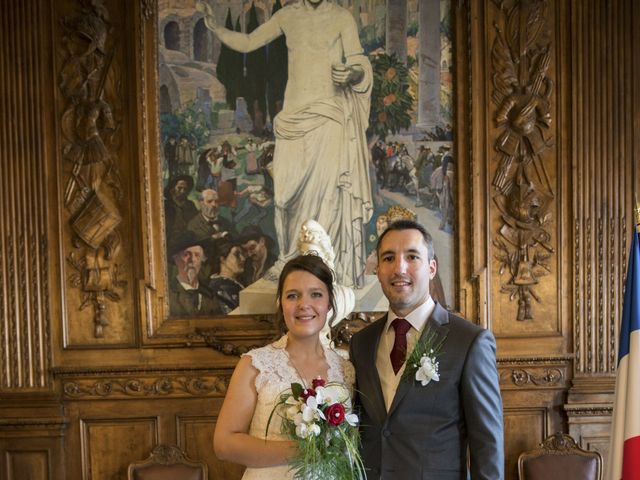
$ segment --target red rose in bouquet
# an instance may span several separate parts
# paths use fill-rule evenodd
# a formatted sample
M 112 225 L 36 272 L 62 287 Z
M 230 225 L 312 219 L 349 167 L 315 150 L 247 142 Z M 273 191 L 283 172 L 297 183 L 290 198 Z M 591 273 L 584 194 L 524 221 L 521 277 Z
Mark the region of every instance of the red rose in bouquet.
M 309 397 L 313 397 L 316 396 L 316 391 L 312 388 L 306 388 L 304 389 L 303 389 L 299 397 L 303 400 L 301 401 L 306 401 Z
M 295 382 L 291 384 L 291 388 L 282 392 L 270 416 L 265 433 L 266 438 L 273 415 L 279 415 L 282 419 L 281 432 L 297 443 L 297 454 L 288 462 L 296 479 L 317 479 L 350 480 L 366 478 L 359 450 L 360 443 L 358 426 L 359 422 L 358 416 L 353 412 L 351 387 L 339 382 L 328 382 L 321 378 L 317 378 L 312 381 L 311 387 Z
M 312 387 L 313 389 L 317 389 L 319 387 L 323 387 L 326 385 L 326 381 L 320 377 L 318 377 L 312 380 Z
M 345 419 L 345 410 L 344 406 L 340 403 L 334 403 L 327 408 L 325 412 L 324 411 L 328 423 L 333 426 L 338 426 L 342 424 Z

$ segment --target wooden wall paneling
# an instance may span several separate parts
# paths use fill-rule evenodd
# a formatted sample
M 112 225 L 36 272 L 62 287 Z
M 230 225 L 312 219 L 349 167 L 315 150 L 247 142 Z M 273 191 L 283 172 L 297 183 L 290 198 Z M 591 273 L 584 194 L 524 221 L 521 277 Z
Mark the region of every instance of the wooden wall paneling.
M 209 466 L 209 474 L 210 480 L 214 480 L 217 478 L 232 479 L 241 478 L 245 468 L 240 465 L 228 462 L 220 461 L 215 455 L 213 451 L 213 435 L 217 419 L 217 415 L 196 416 L 179 414 L 176 417 L 178 444 L 186 451 L 191 458 L 206 462 Z M 218 412 L 221 405 L 220 401 L 217 406 L 213 411 Z
M 9 1 L 0 11 L 0 202 L 0 303 L 0 388 L 5 392 L 26 390 L 33 391 L 46 391 L 51 389 L 51 380 L 47 371 L 51 364 L 48 278 L 49 270 L 47 228 L 48 204 L 46 196 L 46 142 L 42 132 L 49 130 L 45 123 L 49 117 L 43 91 L 45 87 L 41 73 L 47 63 L 45 45 L 47 28 L 41 28 L 47 14 L 47 6 L 42 2 Z
M 546 406 L 537 406 L 533 405 L 524 407 L 505 407 L 504 414 L 504 426 L 505 438 L 509 438 L 505 443 L 505 478 L 517 479 L 517 460 L 520 453 L 533 448 L 545 437 L 548 430 L 549 410 Z
M 50 468 L 51 452 L 47 450 L 26 450 L 16 451 L 12 449 L 7 449 L 6 456 L 7 467 L 6 472 L 6 478 L 9 480 L 16 480 L 26 478 L 37 480 L 48 480 L 54 478 Z
M 67 470 L 72 478 L 93 479 L 115 479 L 129 463 L 146 458 L 154 445 L 160 443 L 179 445 L 194 460 L 205 461 L 209 465 L 211 478 L 240 478 L 242 470 L 239 466 L 217 461 L 212 449 L 213 431 L 218 412 L 231 374 L 229 370 L 146 370 L 133 368 L 127 371 L 103 370 L 62 369 L 57 372 L 71 423 L 66 441 L 67 455 Z M 139 442 L 135 449 L 127 446 L 132 442 Z M 111 454 L 112 444 L 117 444 L 116 452 Z
M 80 423 L 82 444 L 83 480 L 106 480 L 112 478 L 125 478 L 128 465 L 135 460 L 147 458 L 154 445 L 158 443 L 159 431 L 159 418 L 154 415 L 142 417 L 128 416 L 124 418 L 98 418 L 86 417 L 80 418 Z
M 43 480 L 56 480 L 65 478 L 64 467 L 64 435 L 66 428 L 65 422 L 57 418 L 35 418 L 10 419 L 2 418 L 0 422 L 0 478 L 8 480 L 20 480 L 24 479 Z
M 637 130 L 640 105 L 637 94 L 639 56 L 633 44 L 639 20 L 636 2 L 626 0 L 617 2 L 571 2 L 571 11 L 571 67 L 573 76 L 571 105 L 572 177 L 573 240 L 572 245 L 573 269 L 573 340 L 575 356 L 574 378 L 565 407 L 569 423 L 569 433 L 584 445 L 588 443 L 602 453 L 607 464 L 608 443 L 617 358 L 618 330 L 621 317 L 623 292 L 630 238 L 634 223 L 632 211 L 637 182 L 638 142 L 634 134 Z
M 99 401 L 91 400 L 70 402 L 69 406 L 74 423 L 71 427 L 67 441 L 67 471 L 70 477 L 85 480 L 97 480 L 117 478 L 123 478 L 127 467 L 131 462 L 146 459 L 154 446 L 161 443 L 178 445 L 190 458 L 208 463 L 211 479 L 220 478 L 231 479 L 240 478 L 244 468 L 238 465 L 219 461 L 213 453 L 213 433 L 218 412 L 221 405 L 221 399 L 209 398 L 174 398 L 168 393 L 165 398 Z
M 572 49 L 582 54 L 572 56 L 575 81 L 573 92 L 573 142 L 575 146 L 573 160 L 575 173 L 573 195 L 574 214 L 575 296 L 574 308 L 575 330 L 576 375 L 609 374 L 615 371 L 616 327 L 621 317 L 621 298 L 633 218 L 633 112 L 631 100 L 632 65 L 631 24 L 631 1 L 588 4 L 576 1 L 572 14 L 575 32 L 572 38 Z
M 541 357 L 501 357 L 498 362 L 500 380 L 504 409 L 506 479 L 517 478 L 517 460 L 520 453 L 535 447 L 553 432 L 566 430 L 563 408 L 565 397 L 572 373 L 571 355 Z
M 50 277 L 55 261 L 50 255 L 51 238 L 48 231 L 49 207 L 46 168 L 48 163 L 53 122 L 47 89 L 51 61 L 47 51 L 49 30 L 50 9 L 47 2 L 7 0 L 0 10 L 0 421 L 0 477 L 11 480 L 24 478 L 45 479 L 64 478 L 63 443 L 66 421 L 55 397 L 55 386 L 49 371 L 53 364 Z
M 581 405 L 573 403 L 564 407 L 568 417 L 569 432 L 583 448 L 596 450 L 602 454 L 604 463 L 604 471 L 606 471 L 609 459 L 609 448 L 610 430 L 612 407 L 606 404 L 591 402 Z

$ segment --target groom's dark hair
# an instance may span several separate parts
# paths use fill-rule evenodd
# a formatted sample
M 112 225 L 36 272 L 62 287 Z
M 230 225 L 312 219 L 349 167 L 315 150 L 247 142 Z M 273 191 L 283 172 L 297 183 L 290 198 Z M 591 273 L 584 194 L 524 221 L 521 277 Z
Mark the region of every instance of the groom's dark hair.
M 398 220 L 390 224 L 379 237 L 376 247 L 376 251 L 379 256 L 380 248 L 383 239 L 388 233 L 392 231 L 415 230 L 420 232 L 427 248 L 428 256 L 428 261 L 433 260 L 435 255 L 434 253 L 433 240 L 429 232 L 424 227 L 416 221 L 402 219 L 404 220 Z

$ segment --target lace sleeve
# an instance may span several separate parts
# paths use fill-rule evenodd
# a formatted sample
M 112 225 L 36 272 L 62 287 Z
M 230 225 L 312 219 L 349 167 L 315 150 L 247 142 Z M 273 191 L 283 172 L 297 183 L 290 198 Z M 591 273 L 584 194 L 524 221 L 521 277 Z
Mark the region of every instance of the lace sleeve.
M 245 354 L 251 358 L 252 366 L 258 370 L 258 374 L 255 381 L 256 390 L 259 391 L 266 385 L 271 383 L 276 384 L 280 383 L 285 380 L 283 369 L 283 364 L 286 364 L 286 358 L 283 358 L 283 350 L 280 348 L 274 348 L 274 344 L 252 350 Z

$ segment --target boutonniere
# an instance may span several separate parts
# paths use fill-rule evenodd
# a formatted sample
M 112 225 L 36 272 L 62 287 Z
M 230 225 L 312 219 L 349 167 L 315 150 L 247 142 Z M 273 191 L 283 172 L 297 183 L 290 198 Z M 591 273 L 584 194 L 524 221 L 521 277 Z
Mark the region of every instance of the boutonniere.
M 428 324 L 424 332 L 407 359 L 402 379 L 409 382 L 415 381 L 420 382 L 422 386 L 426 386 L 430 381 L 439 381 L 439 367 L 438 356 L 446 339 L 446 335 L 438 335 Z

